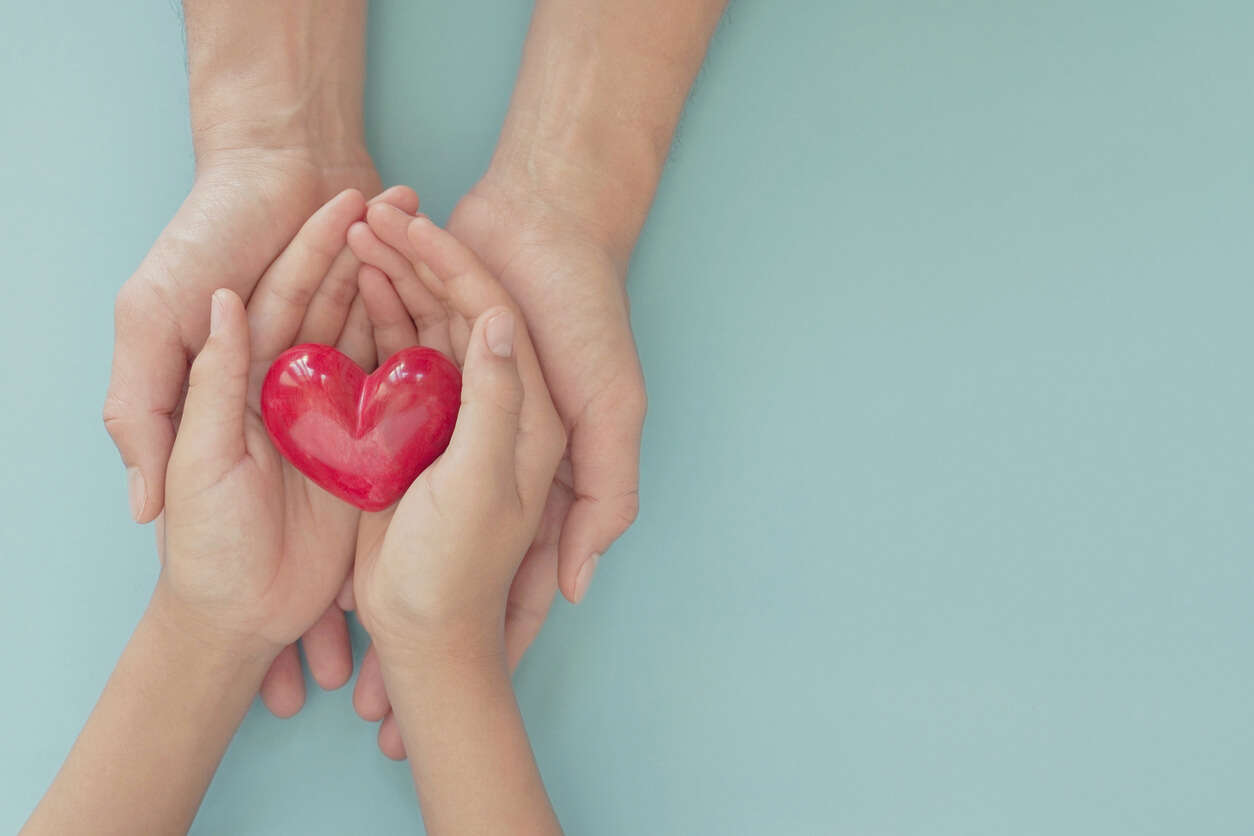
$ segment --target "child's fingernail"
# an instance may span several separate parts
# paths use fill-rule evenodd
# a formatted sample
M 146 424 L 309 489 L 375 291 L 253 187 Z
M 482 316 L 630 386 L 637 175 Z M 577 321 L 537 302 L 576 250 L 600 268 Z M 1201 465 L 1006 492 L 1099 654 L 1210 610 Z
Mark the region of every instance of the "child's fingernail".
M 209 331 L 210 335 L 216 333 L 221 323 L 223 302 L 223 292 L 220 290 L 214 292 L 211 298 L 211 306 Z
M 146 503 L 146 484 L 143 476 L 137 467 L 131 467 L 126 470 L 128 489 L 129 503 L 133 519 L 138 521 Z
M 594 553 L 586 559 L 577 576 L 575 586 L 575 603 L 581 602 L 586 594 L 594 575 L 600 556 L 598 553 Z
M 515 329 L 514 315 L 508 311 L 504 311 L 493 316 L 487 323 L 485 329 L 485 337 L 488 348 L 495 355 L 502 358 L 509 358 L 512 354 Z

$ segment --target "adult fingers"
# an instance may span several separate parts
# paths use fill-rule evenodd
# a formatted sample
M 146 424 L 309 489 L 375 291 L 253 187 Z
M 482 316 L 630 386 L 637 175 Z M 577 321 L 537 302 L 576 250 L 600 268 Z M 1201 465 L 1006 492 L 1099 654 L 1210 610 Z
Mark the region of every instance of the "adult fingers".
M 638 489 L 640 444 L 646 405 L 643 385 L 600 398 L 588 408 L 572 430 L 570 449 L 575 500 L 562 528 L 559 552 L 559 583 L 563 593 L 572 603 L 578 603 L 586 594 L 600 557 L 635 520 L 639 509 Z
M 347 623 L 343 611 L 333 602 L 314 625 L 302 636 L 302 643 L 311 674 L 320 687 L 326 690 L 338 689 L 347 682 L 352 672 L 352 652 Z
M 380 724 L 378 736 L 378 746 L 383 754 L 394 761 L 400 761 L 406 759 L 406 752 L 403 740 L 394 713 L 389 712 Z
M 360 295 L 367 315 L 373 329 L 374 340 L 378 356 L 385 359 L 407 347 L 417 345 L 419 340 L 418 333 L 410 316 L 386 275 L 378 269 L 370 265 L 362 265 L 359 274 Z
M 362 661 L 353 695 L 353 705 L 356 712 L 362 719 L 371 722 L 381 721 L 392 709 L 387 695 L 377 652 L 372 644 L 368 649 Z
M 272 663 L 262 682 L 259 691 L 261 699 L 271 713 L 280 718 L 287 718 L 296 714 L 303 705 L 305 697 L 305 689 L 298 648 L 294 643 L 282 650 Z
M 571 504 L 572 496 L 566 487 L 554 481 L 547 499 L 535 540 L 521 562 L 511 586 L 507 601 L 504 630 L 508 663 L 511 671 L 516 668 L 524 654 L 537 636 L 546 618 L 557 591 L 558 539 L 563 521 Z
M 106 429 L 118 449 L 126 469 L 131 515 L 139 523 L 151 521 L 163 508 L 166 469 L 175 438 L 172 416 L 182 396 L 187 374 L 187 353 L 181 341 L 177 324 L 162 305 L 154 290 L 133 280 L 119 293 L 115 307 L 115 342 L 111 376 L 102 415 Z

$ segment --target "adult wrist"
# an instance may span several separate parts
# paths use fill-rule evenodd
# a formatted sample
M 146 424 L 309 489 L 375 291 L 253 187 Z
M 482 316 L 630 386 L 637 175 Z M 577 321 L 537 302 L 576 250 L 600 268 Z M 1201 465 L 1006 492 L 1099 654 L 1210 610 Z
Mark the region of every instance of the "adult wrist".
M 344 163 L 365 154 L 362 103 L 364 79 L 364 34 L 366 10 L 364 0 L 294 0 L 282 3 L 257 3 L 252 0 L 185 0 L 191 127 L 197 157 L 253 149 L 298 151 Z
M 664 160 L 656 160 L 643 137 L 618 136 L 612 148 L 598 141 L 596 128 L 549 129 L 530 117 L 521 120 L 511 117 L 515 123 L 503 133 L 480 187 L 501 193 L 533 210 L 539 207 L 567 229 L 574 228 L 604 247 L 625 267 L 651 205 Z

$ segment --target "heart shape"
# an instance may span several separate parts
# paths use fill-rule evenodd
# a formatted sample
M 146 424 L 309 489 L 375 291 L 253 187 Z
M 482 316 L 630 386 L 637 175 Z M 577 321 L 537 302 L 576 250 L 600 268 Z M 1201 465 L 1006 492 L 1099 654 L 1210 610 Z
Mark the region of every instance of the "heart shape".
M 382 510 L 400 498 L 416 477 L 442 453 L 449 443 L 460 405 L 461 376 L 456 366 L 437 350 L 417 346 L 400 351 L 369 375 L 348 357 L 330 346 L 302 343 L 282 353 L 268 370 L 261 389 L 261 417 L 278 450 L 301 472 L 325 490 L 366 511 Z

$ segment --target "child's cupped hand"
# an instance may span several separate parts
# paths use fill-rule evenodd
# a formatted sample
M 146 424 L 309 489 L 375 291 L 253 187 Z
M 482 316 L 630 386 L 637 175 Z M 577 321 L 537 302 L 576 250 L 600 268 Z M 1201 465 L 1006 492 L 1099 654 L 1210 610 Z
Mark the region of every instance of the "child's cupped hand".
M 296 341 L 330 343 L 368 369 L 376 361 L 371 329 L 362 301 L 355 298 L 357 262 L 345 245 L 347 228 L 364 215 L 366 204 L 359 192 L 346 191 L 319 208 L 261 278 L 246 307 L 231 290 L 220 290 L 212 296 L 210 336 L 191 367 L 187 395 L 167 473 L 166 506 L 158 527 L 158 547 L 164 563 L 156 594 L 170 600 L 183 625 L 247 653 L 295 658 L 294 641 L 326 618 L 352 563 L 358 511 L 316 487 L 279 456 L 260 420 L 259 385 L 273 359 Z M 311 665 L 324 687 L 337 687 L 352 673 L 346 632 L 341 642 L 306 643 Z M 266 681 L 275 695 L 267 703 L 281 715 L 298 709 L 303 691 L 299 661 L 271 669 Z M 416 197 L 409 189 L 392 189 L 375 200 L 417 207 Z M 345 632 L 342 615 L 332 628 Z
M 539 524 L 553 476 L 565 446 L 565 434 L 545 384 L 525 325 L 507 292 L 463 245 L 424 217 L 413 218 L 391 207 L 376 207 L 402 238 L 397 251 L 362 222 L 349 230 L 349 242 L 367 264 L 360 272 L 360 292 L 373 327 L 379 358 L 417 343 L 438 348 L 463 366 L 462 406 L 449 447 L 412 485 L 394 508 L 361 517 L 354 581 L 357 610 L 381 657 L 434 652 L 464 656 L 505 656 L 505 623 L 509 591 Z

